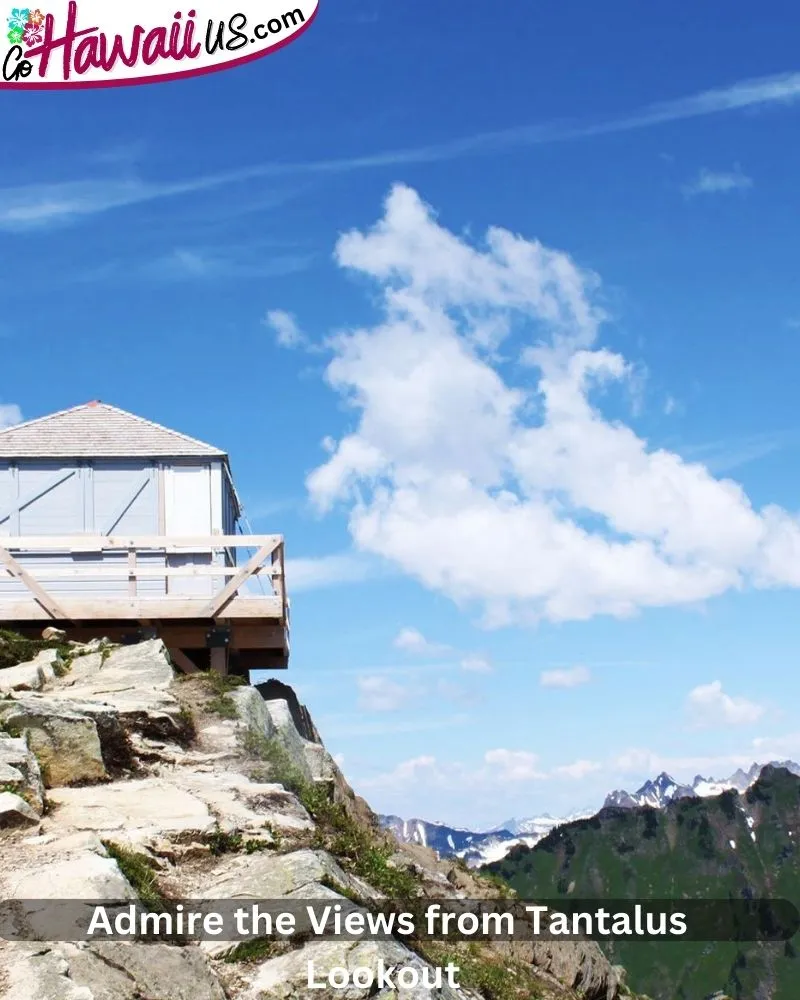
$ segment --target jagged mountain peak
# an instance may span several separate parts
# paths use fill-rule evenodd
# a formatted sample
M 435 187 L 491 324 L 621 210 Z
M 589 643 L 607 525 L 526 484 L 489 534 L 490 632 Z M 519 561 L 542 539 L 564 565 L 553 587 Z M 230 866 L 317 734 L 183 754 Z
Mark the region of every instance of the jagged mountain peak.
M 657 808 L 662 808 L 671 801 L 685 797 L 706 797 L 719 794 L 727 790 L 745 791 L 756 781 L 766 766 L 781 767 L 800 776 L 800 765 L 790 760 L 784 761 L 773 761 L 768 764 L 754 762 L 746 772 L 740 767 L 726 779 L 717 779 L 697 774 L 690 784 L 681 784 L 666 772 L 661 772 L 656 778 L 645 781 L 637 791 L 631 793 L 623 789 L 613 791 L 605 798 L 604 807 L 614 807 L 631 808 L 647 805 Z

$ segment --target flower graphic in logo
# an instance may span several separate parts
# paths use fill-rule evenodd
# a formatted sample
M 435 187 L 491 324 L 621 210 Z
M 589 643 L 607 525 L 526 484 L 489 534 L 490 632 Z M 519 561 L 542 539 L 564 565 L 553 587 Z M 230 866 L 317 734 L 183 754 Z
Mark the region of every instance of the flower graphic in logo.
M 31 22 L 26 25 L 23 38 L 26 46 L 33 46 L 39 44 L 43 41 L 43 34 L 42 27 Z
M 47 15 L 39 9 L 13 8 L 7 20 L 8 28 L 7 39 L 13 45 L 20 45 L 24 44 L 30 47 L 42 43 L 44 36 L 43 28 Z
M 17 30 L 23 33 L 30 19 L 30 10 L 27 8 L 13 8 L 8 19 L 8 24 L 10 33 Z

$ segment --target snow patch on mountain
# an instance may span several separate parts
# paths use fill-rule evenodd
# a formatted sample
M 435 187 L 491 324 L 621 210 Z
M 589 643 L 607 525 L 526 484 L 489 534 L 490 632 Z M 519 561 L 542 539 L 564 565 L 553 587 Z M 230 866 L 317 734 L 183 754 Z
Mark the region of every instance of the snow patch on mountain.
M 483 831 L 452 827 L 442 822 L 430 822 L 419 818 L 405 819 L 392 815 L 382 815 L 379 821 L 403 843 L 413 843 L 431 848 L 442 857 L 459 857 L 472 868 L 502 860 L 515 846 L 533 847 L 558 826 L 594 816 L 599 811 L 595 808 L 586 808 L 563 818 L 546 814 L 525 818 L 510 818 L 494 829 Z M 744 792 L 757 780 L 763 767 L 770 765 L 754 763 L 747 771 L 739 769 L 726 779 L 718 779 L 697 775 L 690 784 L 678 782 L 666 772 L 646 781 L 637 791 L 630 793 L 623 789 L 613 791 L 606 796 L 603 808 L 634 808 L 646 806 L 659 809 L 680 798 L 714 796 L 729 790 Z M 792 761 L 773 761 L 771 766 L 785 768 L 800 777 L 800 765 Z M 756 835 L 749 820 L 751 838 L 755 841 Z
M 697 775 L 690 784 L 681 784 L 664 771 L 655 779 L 646 781 L 637 791 L 630 793 L 624 789 L 612 791 L 605 799 L 604 808 L 612 807 L 631 808 L 650 806 L 654 808 L 664 808 L 669 802 L 686 797 L 706 797 L 715 796 L 730 790 L 744 792 L 756 781 L 764 767 L 769 766 L 785 768 L 796 775 L 800 775 L 800 765 L 790 760 L 784 761 L 773 761 L 768 764 L 754 763 L 746 772 L 740 768 L 726 779 L 719 779 Z
M 532 847 L 559 825 L 593 815 L 597 810 L 588 809 L 567 817 L 558 818 L 548 815 L 519 819 L 511 819 L 490 831 L 476 831 L 451 827 L 443 823 L 426 821 L 417 818 L 406 820 L 396 816 L 384 815 L 380 817 L 382 825 L 393 832 L 401 842 L 418 844 L 432 848 L 442 857 L 459 857 L 471 867 L 476 867 L 503 859 L 514 847 L 522 845 Z

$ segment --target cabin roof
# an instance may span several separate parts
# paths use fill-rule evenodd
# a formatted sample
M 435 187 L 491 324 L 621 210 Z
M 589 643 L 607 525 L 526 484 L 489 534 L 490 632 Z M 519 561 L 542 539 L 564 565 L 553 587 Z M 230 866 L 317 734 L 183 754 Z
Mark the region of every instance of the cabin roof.
M 213 446 L 108 404 L 95 401 L 16 425 L 0 431 L 0 458 L 159 458 L 206 457 L 227 458 L 227 454 Z

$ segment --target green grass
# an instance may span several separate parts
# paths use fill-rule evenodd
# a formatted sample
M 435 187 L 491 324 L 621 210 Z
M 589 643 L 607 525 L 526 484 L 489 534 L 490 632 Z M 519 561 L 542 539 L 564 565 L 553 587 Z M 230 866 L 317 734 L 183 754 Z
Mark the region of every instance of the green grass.
M 207 687 L 218 694 L 223 694 L 231 691 L 243 686 L 247 686 L 247 681 L 245 678 L 233 675 L 224 675 L 210 670 L 194 676 L 200 676 Z
M 226 955 L 224 960 L 226 963 L 263 962 L 282 953 L 287 949 L 283 943 L 270 938 L 257 938 L 242 942 Z
M 17 740 L 23 736 L 23 729 L 16 721 L 6 721 L 0 717 L 0 731 Z M 13 705 L 14 701 L 10 701 L 9 704 Z
M 238 711 L 235 703 L 229 694 L 221 694 L 215 696 L 207 703 L 206 707 L 208 711 L 221 717 L 227 719 L 234 719 L 238 717 Z
M 299 797 L 317 825 L 314 840 L 314 846 L 327 851 L 335 857 L 343 867 L 359 877 L 388 898 L 399 900 L 412 899 L 419 894 L 419 881 L 411 871 L 394 863 L 392 857 L 396 850 L 380 833 L 360 823 L 352 817 L 341 803 L 331 802 L 324 794 L 323 790 L 312 787 Z
M 541 989 L 536 982 L 531 966 L 499 953 L 491 953 L 473 942 L 461 948 L 430 941 L 422 943 L 416 941 L 413 946 L 420 956 L 434 966 L 445 967 L 451 962 L 460 969 L 459 982 L 461 987 L 479 992 L 487 1000 L 539 1000 L 542 996 Z
M 240 853 L 253 854 L 270 848 L 270 844 L 266 841 L 244 837 L 240 832 L 227 832 L 218 827 L 211 833 L 205 836 L 204 841 L 209 847 L 213 855 L 218 856 L 230 853 Z
M 242 741 L 245 752 L 250 756 L 256 758 L 264 764 L 267 768 L 257 768 L 252 774 L 257 772 L 259 780 L 265 779 L 283 785 L 287 790 L 299 795 L 303 792 L 307 793 L 307 780 L 301 771 L 293 762 L 286 748 L 275 738 L 270 739 L 263 734 L 249 728 L 244 735 Z
M 469 873 L 474 877 L 478 879 L 491 884 L 498 892 L 501 897 L 507 899 L 511 899 L 517 897 L 517 892 L 499 875 L 492 872 L 488 872 L 484 871 L 478 872 L 473 871 L 468 868 Z
M 419 883 L 415 876 L 405 868 L 395 866 L 391 860 L 395 850 L 388 839 L 381 833 L 354 819 L 343 804 L 332 801 L 329 789 L 325 784 L 310 782 L 293 762 L 287 750 L 278 740 L 250 730 L 244 735 L 243 742 L 246 751 L 266 764 L 269 780 L 279 783 L 297 796 L 316 823 L 313 846 L 330 852 L 348 870 L 362 878 L 379 892 L 393 899 L 408 899 L 418 895 Z
M 178 738 L 180 743 L 185 746 L 191 745 L 197 737 L 197 730 L 196 721 L 193 714 L 187 707 L 182 706 L 177 716 L 177 720 L 179 731 Z
M 236 676 L 219 674 L 214 671 L 208 671 L 200 675 L 204 684 L 212 696 L 206 706 L 208 711 L 226 719 L 237 719 L 238 711 L 235 701 L 230 697 L 230 691 L 247 684 L 246 679 Z
M 29 639 L 9 630 L 0 629 L 0 669 L 14 666 L 31 661 L 42 651 L 52 649 L 57 650 L 65 661 L 69 661 L 73 654 L 73 648 L 65 643 L 55 640 Z
M 356 904 L 363 905 L 365 901 L 359 894 L 329 875 L 323 874 L 319 880 L 319 884 L 325 887 Z
M 116 861 L 121 872 L 133 888 L 142 902 L 151 910 L 157 910 L 163 908 L 167 901 L 159 889 L 155 867 L 151 859 L 147 856 L 110 841 L 102 841 L 109 855 Z
M 274 850 L 279 852 L 281 850 L 283 843 L 283 835 L 279 829 L 274 824 L 269 821 L 265 821 L 263 825 L 265 830 L 269 833 L 272 839 L 271 845 Z

